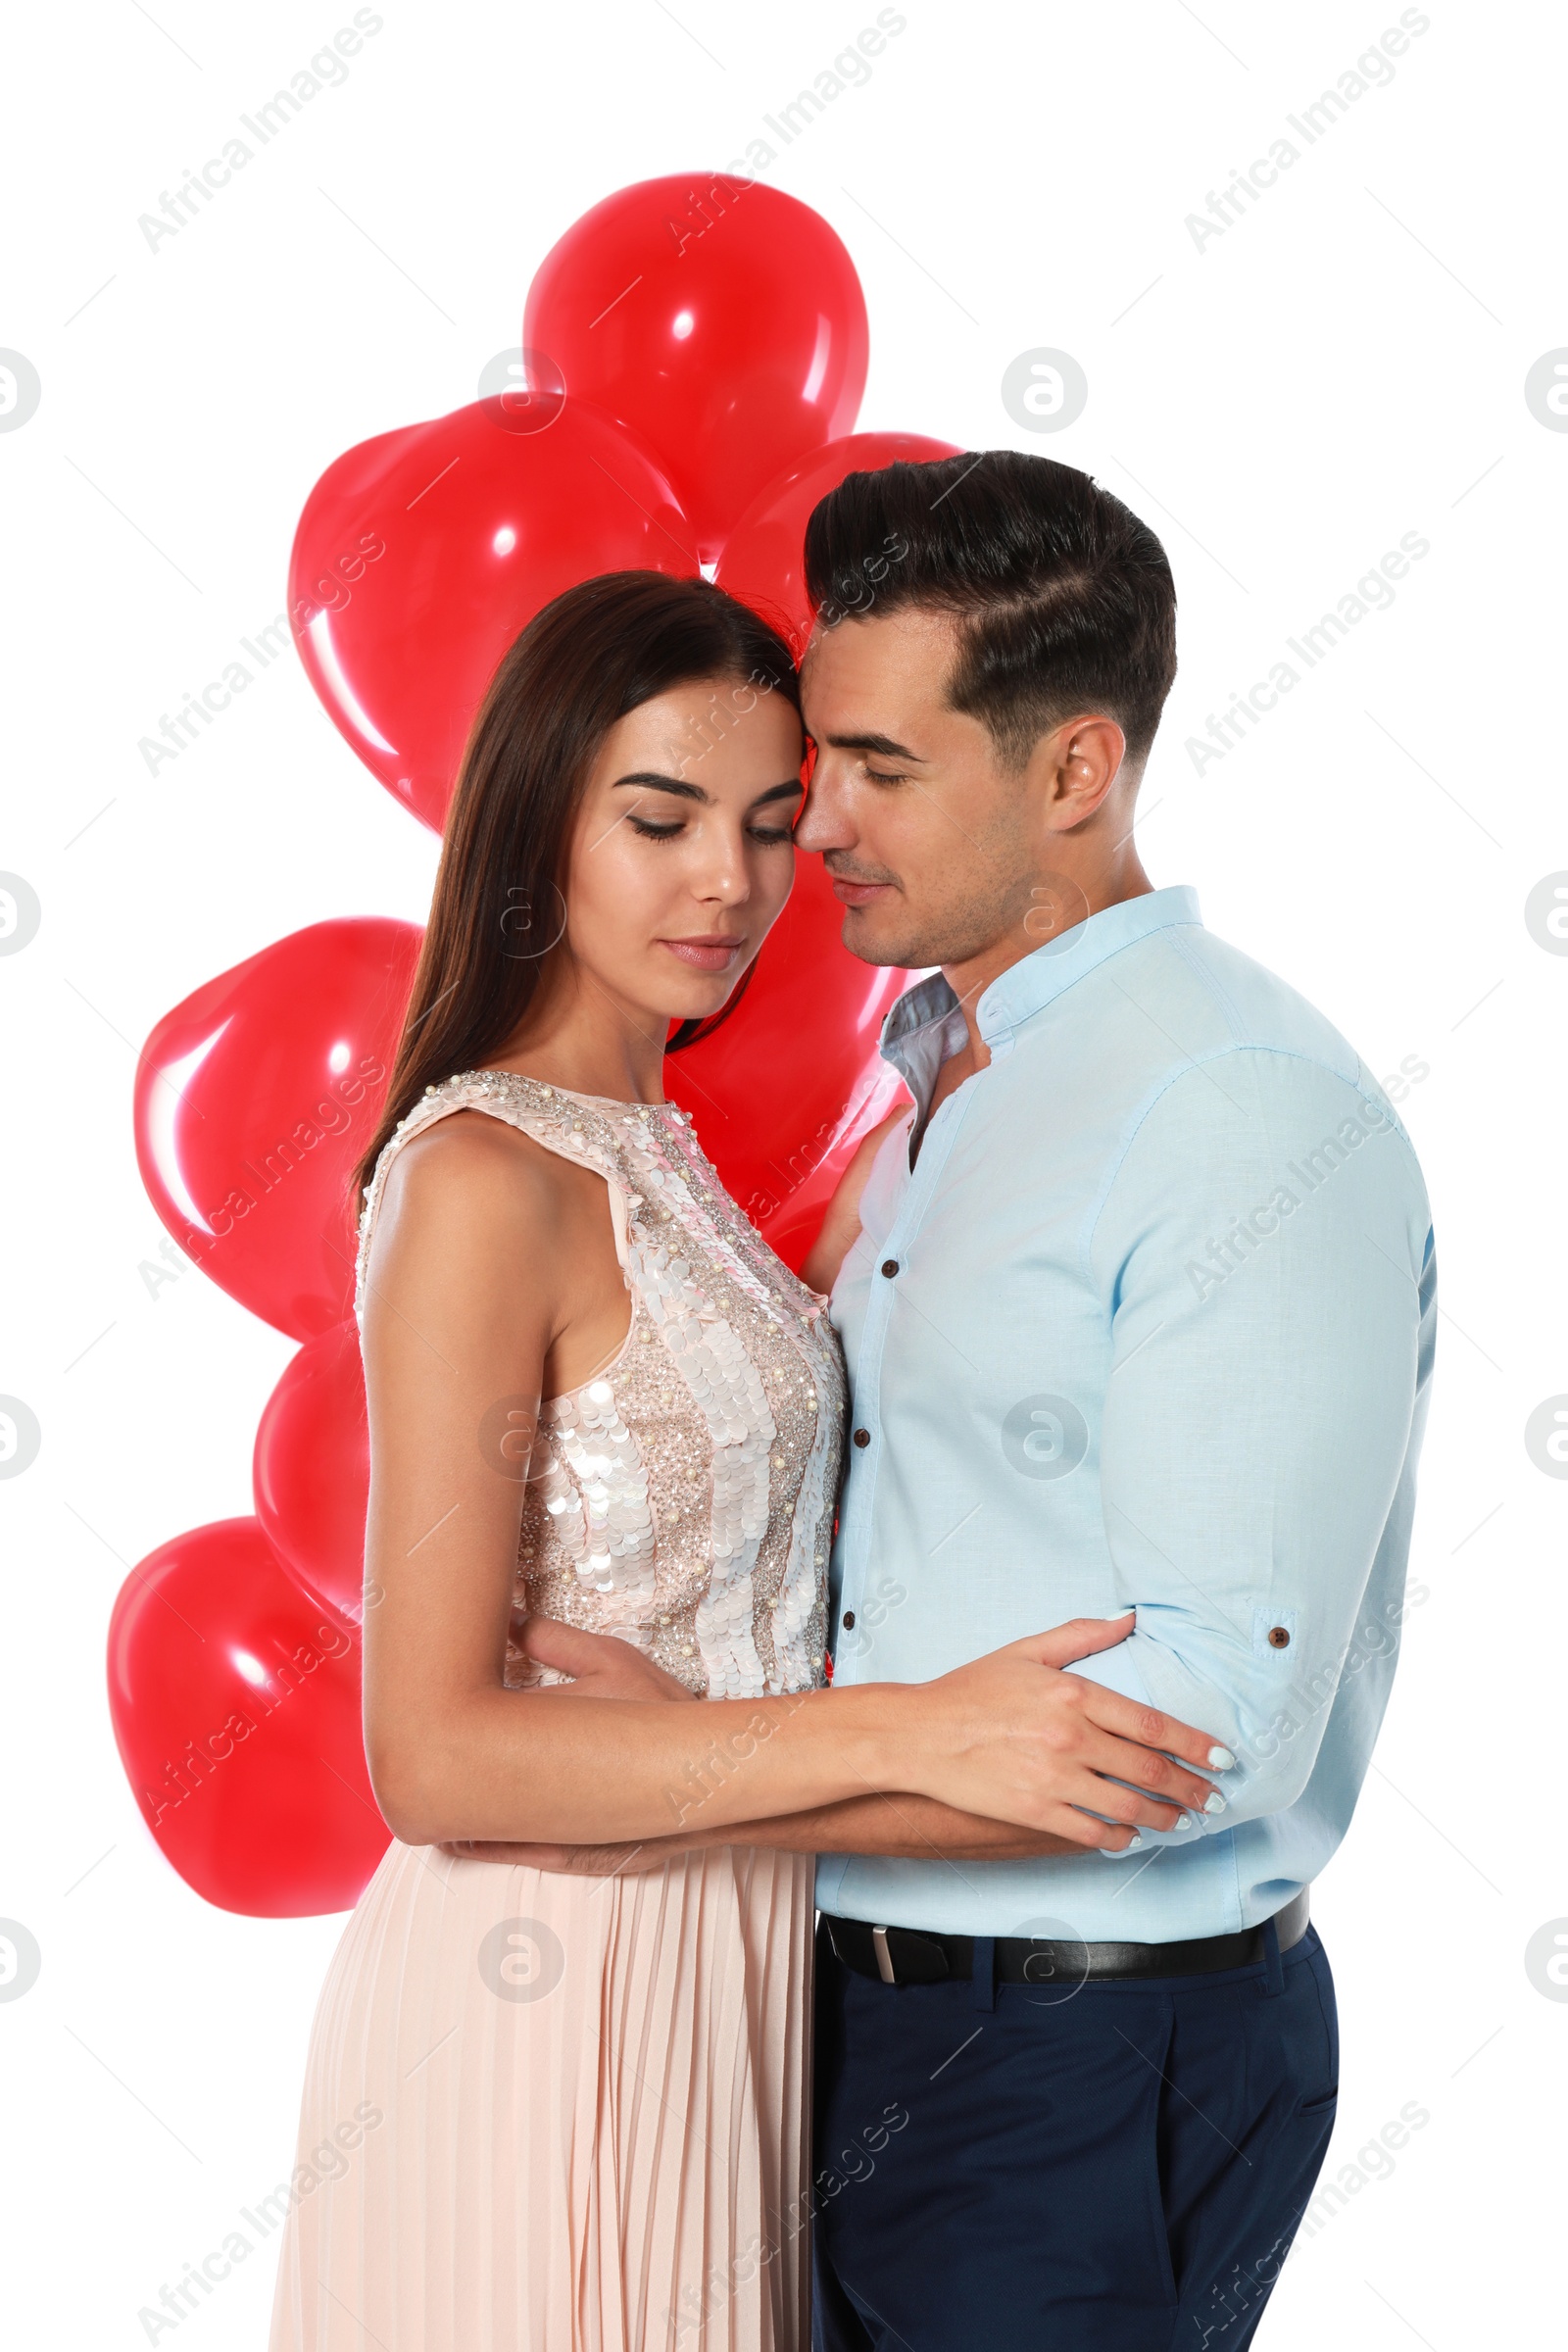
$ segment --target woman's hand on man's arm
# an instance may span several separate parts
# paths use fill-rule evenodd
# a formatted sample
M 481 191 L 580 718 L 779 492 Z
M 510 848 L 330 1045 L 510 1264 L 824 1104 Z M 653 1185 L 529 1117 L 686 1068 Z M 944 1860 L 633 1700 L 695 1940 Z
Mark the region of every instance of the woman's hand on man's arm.
M 715 1846 L 749 1846 L 812 1853 L 859 1853 L 911 1859 L 1010 1860 L 1082 1854 L 1082 1842 L 962 1811 L 932 1797 L 905 1792 L 869 1792 L 834 1803 L 757 1821 L 686 1829 L 634 1843 L 577 1844 L 514 1841 L 452 1840 L 441 1849 L 459 1857 L 531 1867 L 557 1874 L 602 1877 L 644 1874 L 684 1853 Z M 628 1642 L 614 1637 L 591 1634 L 537 1615 L 527 1620 L 518 1638 L 530 1658 L 572 1677 L 571 1682 L 547 1687 L 539 1695 L 689 1701 L 694 1694 Z

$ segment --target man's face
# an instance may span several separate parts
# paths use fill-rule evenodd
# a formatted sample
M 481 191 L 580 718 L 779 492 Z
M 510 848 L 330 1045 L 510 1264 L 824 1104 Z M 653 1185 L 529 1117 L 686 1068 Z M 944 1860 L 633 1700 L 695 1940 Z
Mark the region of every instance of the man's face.
M 1025 775 L 1004 768 L 984 722 L 947 707 L 945 692 L 957 651 L 957 625 L 945 614 L 906 610 L 886 617 L 843 621 L 812 636 L 802 670 L 805 718 L 817 751 L 808 800 L 795 833 L 798 848 L 822 854 L 837 896 L 846 907 L 843 941 L 859 958 L 878 965 L 956 965 L 982 954 L 1031 914 L 1039 855 L 1038 798 Z

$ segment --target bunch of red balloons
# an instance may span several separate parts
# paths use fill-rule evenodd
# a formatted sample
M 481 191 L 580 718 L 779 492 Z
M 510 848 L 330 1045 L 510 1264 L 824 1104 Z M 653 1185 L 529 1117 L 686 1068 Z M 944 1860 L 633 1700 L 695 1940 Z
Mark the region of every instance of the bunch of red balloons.
M 954 454 L 950 444 L 907 434 L 853 434 L 869 356 L 864 299 L 847 250 L 820 216 L 764 184 L 714 175 L 649 180 L 612 194 L 574 224 L 545 258 L 528 294 L 514 382 L 447 416 L 362 442 L 329 466 L 305 503 L 290 561 L 289 609 L 295 643 L 327 712 L 367 766 L 418 819 L 440 830 L 471 718 L 502 654 L 540 607 L 580 579 L 630 566 L 716 578 L 803 645 L 810 623 L 801 572 L 805 522 L 814 503 L 853 470 Z M 182 1249 L 235 1299 L 302 1343 L 263 1413 L 254 1452 L 254 1512 L 172 1540 L 132 1571 L 116 1604 L 108 1645 L 112 1714 L 122 1760 L 153 1836 L 188 1884 L 211 1902 L 249 1915 L 297 1916 L 350 1907 L 389 1840 L 367 1775 L 360 1731 L 360 1632 L 368 1451 L 354 1294 L 351 1173 L 379 1118 L 420 934 L 387 918 L 341 918 L 288 936 L 198 989 L 156 1026 L 141 1059 L 135 1109 L 138 1160 L 157 1212 Z M 860 965 L 839 944 L 840 910 L 816 862 L 803 858 L 793 896 L 732 1018 L 669 1064 L 669 1083 L 725 1182 L 783 1256 L 800 1263 L 847 1157 L 887 1101 L 876 1036 L 905 976 Z

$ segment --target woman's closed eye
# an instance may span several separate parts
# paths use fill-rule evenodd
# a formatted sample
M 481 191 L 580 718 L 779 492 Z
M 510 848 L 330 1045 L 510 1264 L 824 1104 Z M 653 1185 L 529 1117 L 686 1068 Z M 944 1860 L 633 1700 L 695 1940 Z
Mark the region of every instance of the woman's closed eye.
M 652 841 L 667 842 L 676 838 L 688 830 L 684 820 L 655 822 L 628 812 L 625 820 L 639 837 Z M 793 837 L 791 825 L 767 825 L 760 822 L 746 826 L 751 839 L 764 847 L 790 843 Z

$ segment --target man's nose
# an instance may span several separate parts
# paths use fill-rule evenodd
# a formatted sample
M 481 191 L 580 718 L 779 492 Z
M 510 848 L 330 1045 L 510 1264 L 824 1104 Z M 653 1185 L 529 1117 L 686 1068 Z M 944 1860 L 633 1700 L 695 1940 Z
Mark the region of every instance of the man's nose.
M 853 846 L 854 831 L 825 763 L 819 757 L 808 786 L 802 811 L 795 828 L 796 847 L 810 853 L 820 854 L 831 849 L 843 849 Z

